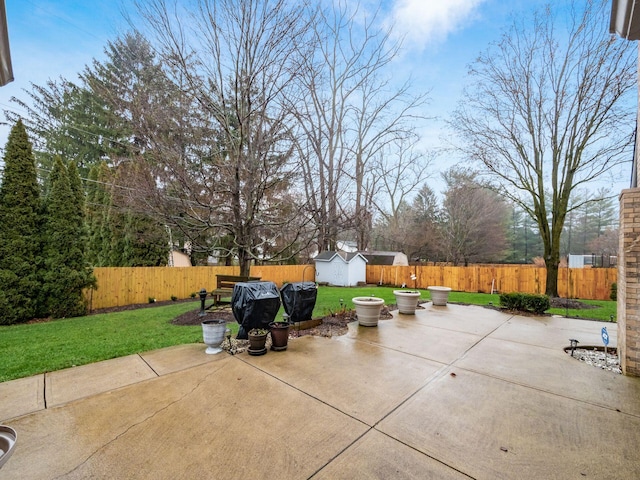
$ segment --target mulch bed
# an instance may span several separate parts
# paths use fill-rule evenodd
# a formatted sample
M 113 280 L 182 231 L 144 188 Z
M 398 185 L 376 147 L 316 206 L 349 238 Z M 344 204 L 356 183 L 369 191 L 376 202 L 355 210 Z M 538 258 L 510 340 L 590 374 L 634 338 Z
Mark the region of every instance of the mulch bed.
M 356 320 L 355 311 L 346 309 L 321 318 L 323 323 L 314 327 L 304 329 L 300 329 L 293 327 L 290 332 L 290 337 L 295 337 L 307 335 L 322 336 L 327 337 L 338 336 L 346 334 L 348 330 L 348 324 Z M 183 314 L 173 320 L 171 324 L 180 325 L 200 325 L 203 319 L 200 313 L 200 308 Z M 236 321 L 231 310 L 230 306 L 221 306 L 223 307 L 212 309 L 208 309 L 207 318 L 224 319 L 227 323 Z M 393 305 L 383 307 L 380 320 L 391 319 L 392 317 L 391 311 L 398 307 Z
M 356 320 L 355 311 L 346 309 L 340 312 L 336 312 L 322 318 L 322 325 L 306 329 L 292 330 L 292 336 L 312 335 L 329 337 L 347 334 L 348 329 L 347 325 Z M 202 321 L 200 314 L 200 301 L 193 299 L 182 299 L 174 301 L 171 300 L 151 303 L 136 304 L 98 309 L 91 311 L 90 315 L 157 307 L 178 303 L 192 302 L 197 308 L 175 318 L 172 323 L 176 325 L 188 325 L 192 326 L 199 325 Z M 558 298 L 549 298 L 552 308 L 587 309 L 599 308 L 598 306 L 587 304 L 577 300 Z M 208 315 L 214 315 L 218 319 L 224 319 L 228 323 L 236 321 L 228 304 L 220 307 L 207 309 Z M 383 307 L 380 318 L 382 320 L 389 319 L 393 317 L 390 312 L 397 309 L 397 305 L 393 304 Z M 39 318 L 25 323 L 38 323 L 51 321 L 51 318 Z M 505 310 L 498 306 L 487 307 L 499 310 Z M 419 304 L 417 309 L 424 309 Z
M 600 308 L 596 305 L 593 305 L 584 303 L 580 301 L 572 299 L 568 299 L 557 297 L 550 298 L 551 307 L 554 308 L 584 309 L 589 309 Z
M 317 326 L 305 329 L 291 329 L 291 336 L 299 336 L 310 335 L 328 337 L 344 335 L 348 330 L 348 324 L 356 320 L 355 310 L 346 309 L 332 313 L 322 318 L 322 323 Z M 94 311 L 92 314 L 131 310 L 142 308 L 148 308 L 182 302 L 192 302 L 199 307 L 175 318 L 171 324 L 193 326 L 200 325 L 203 319 L 200 314 L 199 300 L 186 299 L 175 301 L 167 301 L 107 308 Z M 587 309 L 599 307 L 584 303 L 577 300 L 560 298 L 550 298 L 552 308 Z M 218 307 L 214 307 L 206 309 L 208 318 L 224 319 L 227 323 L 236 322 L 229 304 Z M 385 305 L 382 310 L 380 320 L 392 319 L 391 311 L 396 310 L 398 305 Z M 417 309 L 424 309 L 419 304 Z M 494 306 L 495 309 L 502 309 L 498 306 Z

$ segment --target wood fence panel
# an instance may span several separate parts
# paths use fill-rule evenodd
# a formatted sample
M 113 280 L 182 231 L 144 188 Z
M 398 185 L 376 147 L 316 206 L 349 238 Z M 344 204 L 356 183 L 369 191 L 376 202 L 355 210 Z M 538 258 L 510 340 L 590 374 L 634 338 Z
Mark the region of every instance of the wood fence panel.
M 98 287 L 96 290 L 87 290 L 86 297 L 91 310 L 116 306 L 145 303 L 151 298 L 161 301 L 170 300 L 172 296 L 182 299 L 204 287 L 209 291 L 215 288 L 215 278 L 216 274 L 239 275 L 239 267 L 103 267 L 94 269 Z M 402 286 L 403 282 L 409 288 L 426 288 L 432 285 L 448 286 L 457 291 L 490 293 L 493 284 L 494 290 L 500 292 L 545 293 L 546 269 L 528 265 L 474 265 L 466 267 L 438 265 L 432 266 L 391 266 L 367 265 L 366 283 Z M 588 299 L 609 300 L 611 285 L 617 281 L 617 268 L 594 268 L 572 269 L 559 269 L 558 292 L 561 297 Z M 255 266 L 251 268 L 251 276 L 258 276 L 267 281 L 273 281 L 280 288 L 285 282 L 315 281 L 315 269 L 313 265 L 285 265 L 281 266 Z M 416 277 L 415 281 L 411 279 L 413 273 Z
M 315 281 L 315 269 L 314 265 L 262 265 L 258 266 L 252 266 L 250 270 L 250 275 L 261 277 L 262 280 L 274 282 L 280 288 L 286 283 L 290 283 L 306 281 Z

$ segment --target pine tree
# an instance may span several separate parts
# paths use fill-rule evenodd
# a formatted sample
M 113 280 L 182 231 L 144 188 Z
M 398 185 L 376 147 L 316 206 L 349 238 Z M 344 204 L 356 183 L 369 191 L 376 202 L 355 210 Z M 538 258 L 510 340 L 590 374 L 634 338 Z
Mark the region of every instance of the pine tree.
M 40 219 L 40 195 L 35 166 L 35 160 L 30 142 L 23 124 L 19 120 L 12 129 L 5 149 L 3 178 L 0 187 L 0 324 L 12 324 L 32 319 L 36 311 L 36 296 L 39 290 L 38 273 L 40 245 L 39 229 Z
M 78 316 L 87 312 L 82 290 L 95 283 L 91 271 L 85 264 L 86 238 L 84 220 L 84 201 L 80 180 L 77 169 L 73 163 L 67 169 L 61 159 L 57 156 L 49 179 L 50 190 L 45 203 L 45 217 L 43 250 L 45 261 L 42 289 L 46 299 L 47 312 L 55 318 Z
M 89 228 L 88 261 L 93 266 L 110 266 L 109 257 L 111 238 L 110 232 L 107 221 L 110 196 L 108 189 L 108 185 L 110 182 L 110 172 L 106 162 L 102 162 L 89 177 L 92 181 L 95 175 L 95 181 L 89 182 L 88 210 L 88 217 L 87 219 Z

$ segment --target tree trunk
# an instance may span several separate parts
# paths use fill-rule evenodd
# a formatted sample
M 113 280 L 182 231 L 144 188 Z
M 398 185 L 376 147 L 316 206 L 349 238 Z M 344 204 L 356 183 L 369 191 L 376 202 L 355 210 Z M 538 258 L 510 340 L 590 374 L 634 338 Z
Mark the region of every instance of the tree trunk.
M 554 226 L 554 231 L 552 232 L 550 246 L 549 250 L 545 249 L 545 261 L 547 272 L 546 289 L 545 294 L 551 297 L 558 297 L 558 275 L 560 256 L 560 246 L 561 226 L 564 222 L 564 215 Z
M 238 250 L 238 260 L 240 268 L 240 276 L 250 276 L 251 257 L 250 253 L 244 248 L 240 247 Z
M 546 289 L 545 294 L 551 297 L 558 297 L 558 275 L 559 267 L 557 262 L 549 262 L 546 267 L 547 272 L 546 279 Z

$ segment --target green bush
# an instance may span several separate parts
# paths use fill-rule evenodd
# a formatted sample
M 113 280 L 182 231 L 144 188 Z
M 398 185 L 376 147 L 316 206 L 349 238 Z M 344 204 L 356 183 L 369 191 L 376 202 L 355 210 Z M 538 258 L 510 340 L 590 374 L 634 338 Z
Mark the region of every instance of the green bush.
M 617 301 L 617 283 L 612 283 L 610 290 L 610 299 L 614 301 Z
M 551 307 L 549 297 L 545 295 L 528 294 L 513 292 L 515 293 L 500 294 L 500 305 L 510 310 L 523 311 L 532 312 L 536 314 L 542 314 Z

